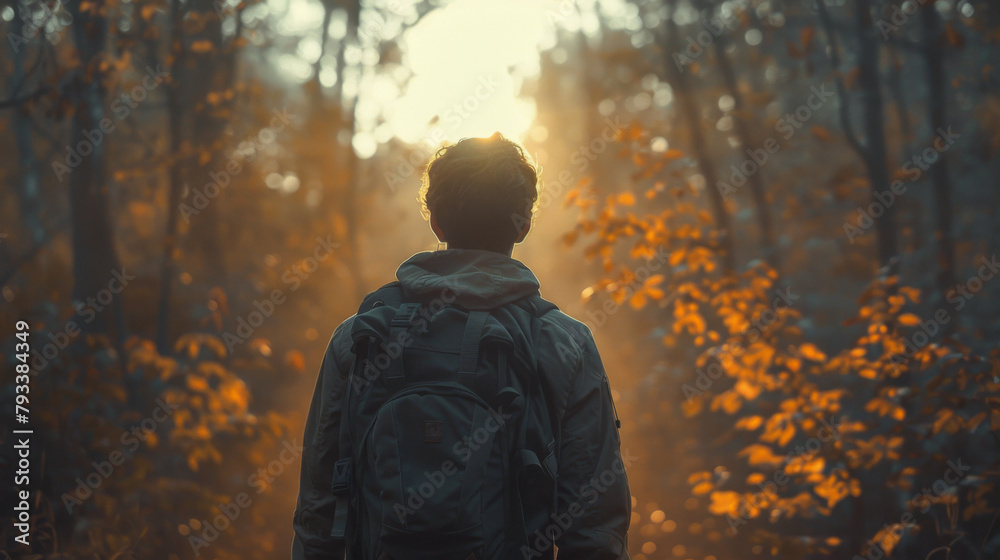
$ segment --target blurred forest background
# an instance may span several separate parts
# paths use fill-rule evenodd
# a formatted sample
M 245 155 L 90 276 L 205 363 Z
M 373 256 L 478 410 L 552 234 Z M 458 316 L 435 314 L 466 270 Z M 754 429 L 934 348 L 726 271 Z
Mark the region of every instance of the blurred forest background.
M 30 323 L 34 501 L 31 548 L 13 543 L 11 481 L 3 480 L 3 558 L 263 559 L 288 557 L 305 412 L 328 337 L 365 293 L 392 279 L 399 261 L 437 244 L 415 203 L 422 167 L 441 143 L 499 131 L 524 144 L 543 167 L 541 209 L 531 235 L 513 254 L 537 272 L 544 295 L 592 328 L 615 390 L 633 497 L 630 549 L 634 559 L 1000 559 L 1000 319 L 997 247 L 1000 240 L 1000 6 L 992 0 L 588 0 L 553 2 L 462 0 L 1 0 L 0 82 L 0 252 L 3 473 L 13 473 L 15 321 Z

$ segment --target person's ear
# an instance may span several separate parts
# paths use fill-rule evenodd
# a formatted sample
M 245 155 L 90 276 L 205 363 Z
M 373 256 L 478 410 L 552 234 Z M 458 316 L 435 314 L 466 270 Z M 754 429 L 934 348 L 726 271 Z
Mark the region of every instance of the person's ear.
M 531 225 L 531 221 L 527 220 L 520 232 L 516 240 L 515 239 L 515 244 L 523 242 L 529 232 Z
M 430 221 L 431 228 L 440 243 L 447 243 L 447 240 L 443 231 L 437 222 L 435 215 L 431 214 Z

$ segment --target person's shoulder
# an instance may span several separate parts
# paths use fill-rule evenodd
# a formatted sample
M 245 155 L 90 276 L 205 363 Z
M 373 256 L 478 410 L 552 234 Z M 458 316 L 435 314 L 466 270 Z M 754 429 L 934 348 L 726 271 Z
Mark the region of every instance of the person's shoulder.
M 540 317 L 541 325 L 541 335 L 543 348 L 550 350 L 563 363 L 577 369 L 585 355 L 595 349 L 594 337 L 589 325 L 567 314 L 558 308 L 554 308 L 544 314 Z
M 331 336 L 327 346 L 326 354 L 328 359 L 333 360 L 338 366 L 342 366 L 346 363 L 353 359 L 352 348 L 353 345 L 352 332 L 354 321 L 357 316 L 356 314 L 347 318 L 338 325 Z
M 569 315 L 557 307 L 543 314 L 540 319 L 542 320 L 543 324 L 559 331 L 570 337 L 579 343 L 593 340 L 593 334 L 589 326 L 585 323 Z

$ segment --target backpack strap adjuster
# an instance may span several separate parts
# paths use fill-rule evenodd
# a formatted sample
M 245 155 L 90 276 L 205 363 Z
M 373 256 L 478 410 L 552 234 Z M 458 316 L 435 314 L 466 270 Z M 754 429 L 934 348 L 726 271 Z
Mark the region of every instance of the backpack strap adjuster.
M 349 515 L 349 487 L 353 472 L 353 461 L 349 458 L 345 458 L 335 461 L 333 480 L 331 486 L 331 490 L 336 499 L 335 508 L 332 527 L 330 536 L 337 538 L 344 538 L 346 534 L 346 528 Z
M 400 305 L 390 323 L 390 327 L 406 327 L 410 326 L 411 318 L 414 313 L 420 305 L 419 303 L 407 303 Z
M 488 311 L 480 310 L 472 310 L 469 314 L 463 336 L 460 353 L 458 372 L 460 374 L 475 374 L 478 366 L 479 350 L 479 346 L 485 325 L 490 315 Z
M 412 328 L 412 318 L 416 311 L 420 307 L 420 303 L 405 303 L 398 307 L 395 314 L 390 322 L 387 344 L 399 343 L 401 347 L 399 354 L 391 359 L 386 371 L 386 379 L 391 384 L 397 384 L 403 381 L 405 375 L 403 365 L 403 350 L 405 346 L 403 343 L 406 339 L 404 336 L 408 329 Z

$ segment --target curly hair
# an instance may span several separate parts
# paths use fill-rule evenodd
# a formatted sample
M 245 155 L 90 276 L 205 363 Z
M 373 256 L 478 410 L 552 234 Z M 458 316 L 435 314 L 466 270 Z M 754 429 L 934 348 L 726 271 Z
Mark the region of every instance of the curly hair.
M 439 150 L 432 158 L 426 169 L 418 197 L 424 219 L 429 220 L 432 214 L 451 247 L 500 251 L 508 250 L 516 241 L 525 224 L 530 222 L 536 211 L 539 194 L 537 169 L 521 147 L 497 132 L 488 138 L 467 138 Z

